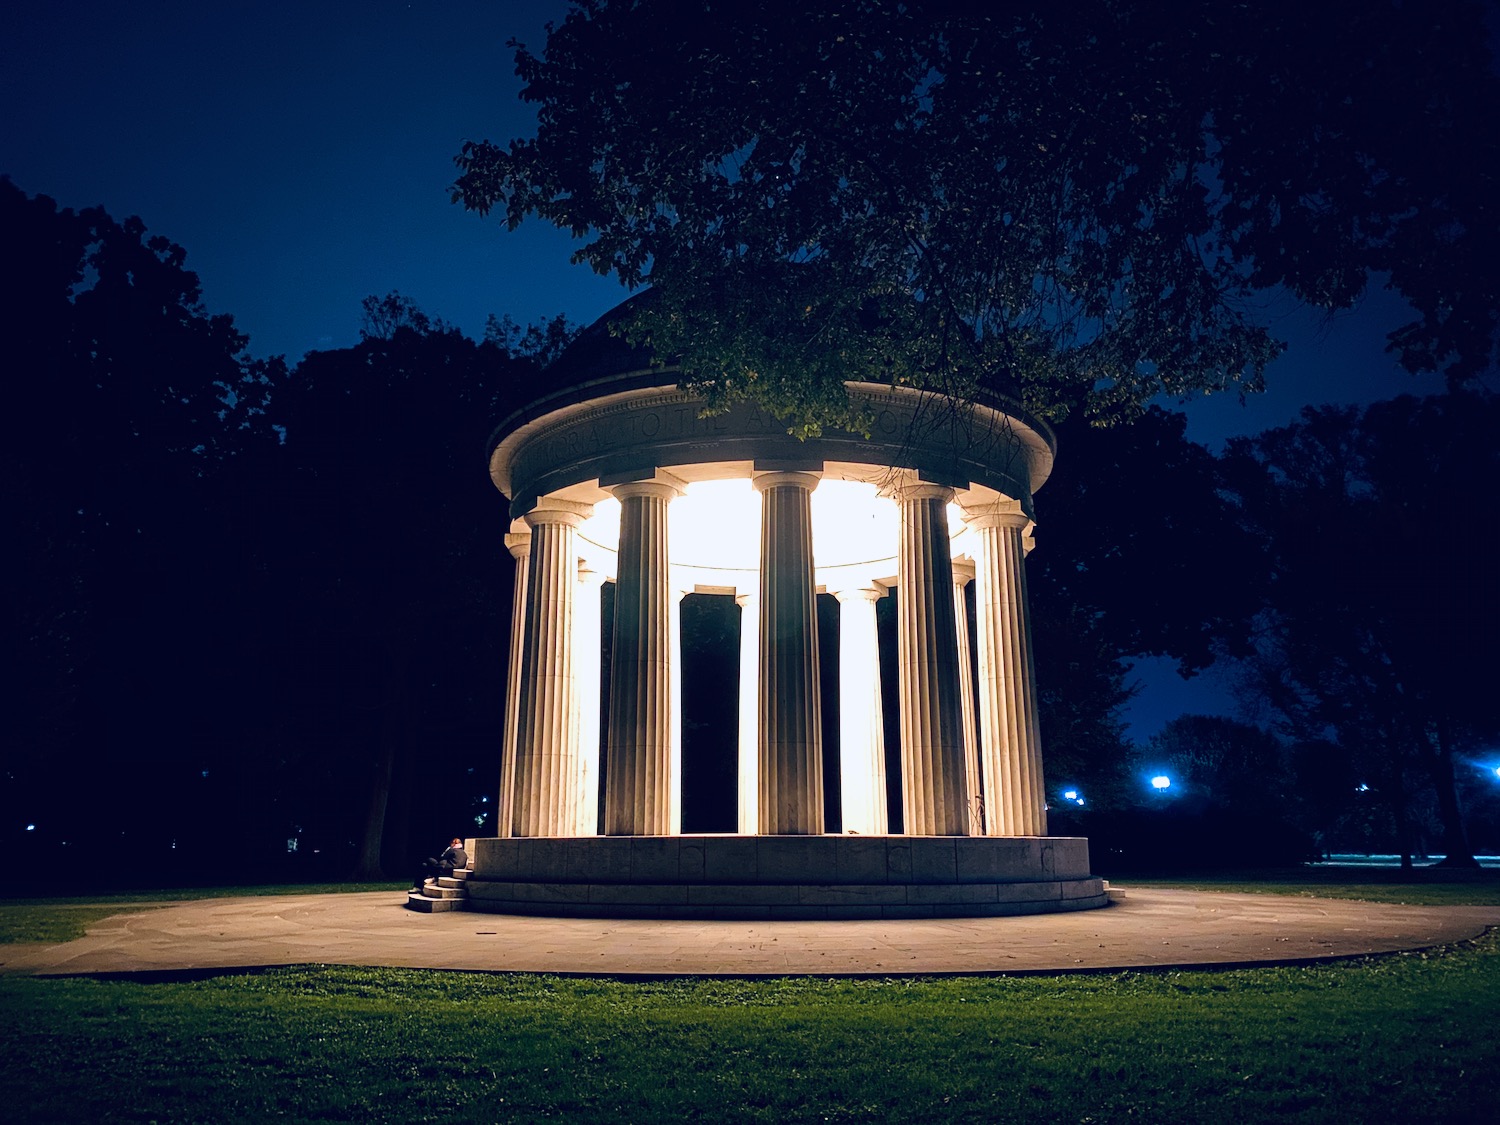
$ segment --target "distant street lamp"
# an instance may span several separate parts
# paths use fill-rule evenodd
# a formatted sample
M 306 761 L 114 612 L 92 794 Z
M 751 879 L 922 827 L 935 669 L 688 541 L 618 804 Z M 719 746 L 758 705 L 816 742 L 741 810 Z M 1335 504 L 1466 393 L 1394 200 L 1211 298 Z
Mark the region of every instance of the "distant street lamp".
M 1158 791 L 1163 791 L 1169 788 L 1171 784 L 1171 779 L 1165 775 L 1158 775 L 1150 778 L 1150 783 L 1153 788 Z

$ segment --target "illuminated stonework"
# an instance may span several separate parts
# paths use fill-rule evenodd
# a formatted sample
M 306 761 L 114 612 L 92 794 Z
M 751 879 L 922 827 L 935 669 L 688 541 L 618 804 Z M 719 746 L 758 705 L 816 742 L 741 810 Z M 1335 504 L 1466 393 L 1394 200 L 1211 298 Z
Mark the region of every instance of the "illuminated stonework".
M 899 791 L 907 836 L 1043 837 L 1046 817 L 1023 562 L 1032 527 L 1032 495 L 1051 471 L 1053 438 L 1014 403 L 998 400 L 962 406 L 936 395 L 872 384 L 850 383 L 850 397 L 870 421 L 870 435 L 835 430 L 803 442 L 752 406 L 705 417 L 700 402 L 677 387 L 672 367 L 636 367 L 572 380 L 502 423 L 491 446 L 491 479 L 511 503 L 507 545 L 517 564 L 498 827 L 500 837 L 591 837 L 600 823 L 607 837 L 681 834 L 682 693 L 678 603 L 689 592 L 733 596 L 741 608 L 739 707 L 724 720 L 738 729 L 738 832 L 744 836 L 817 836 L 825 831 L 816 595 L 833 593 L 839 602 L 839 802 L 843 832 L 882 837 L 887 831 L 887 793 Z M 892 592 L 897 601 L 901 777 L 887 779 L 874 604 Z M 599 730 L 599 597 L 603 582 L 616 583 L 608 722 Z M 1103 904 L 1102 889 L 1087 875 L 1086 842 L 1072 844 L 1066 908 Z M 483 871 L 484 859 L 512 853 L 480 846 L 474 877 L 511 886 L 515 871 Z M 963 590 L 972 581 L 977 598 L 976 632 L 970 635 Z M 833 872 L 802 871 L 797 886 L 833 882 Z

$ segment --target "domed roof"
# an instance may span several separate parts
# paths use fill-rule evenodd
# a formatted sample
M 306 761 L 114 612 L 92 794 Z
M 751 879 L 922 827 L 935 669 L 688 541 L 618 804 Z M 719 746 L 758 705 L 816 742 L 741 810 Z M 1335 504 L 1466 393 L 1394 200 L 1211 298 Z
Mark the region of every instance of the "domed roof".
M 929 482 L 1011 498 L 1029 515 L 1032 493 L 1048 476 L 1056 444 L 1050 429 L 1014 401 L 1000 396 L 961 403 L 925 390 L 882 383 L 848 382 L 850 397 L 873 422 L 869 433 L 826 427 L 820 436 L 803 440 L 788 432 L 785 422 L 751 401 L 738 402 L 726 411 L 706 413 L 701 399 L 679 387 L 680 367 L 628 342 L 620 332 L 623 322 L 654 294 L 646 289 L 611 310 L 587 327 L 539 377 L 522 405 L 501 422 L 490 439 L 489 458 L 492 481 L 512 501 L 513 516 L 522 516 L 545 494 L 592 504 L 612 485 L 665 472 L 682 482 L 746 476 L 763 471 L 832 471 L 852 480 L 907 474 Z
M 619 329 L 643 305 L 654 300 L 654 291 L 647 289 L 637 293 L 606 312 L 582 331 L 542 373 L 542 382 L 551 392 L 636 370 L 661 369 L 669 365 L 656 360 L 649 348 L 631 345 Z

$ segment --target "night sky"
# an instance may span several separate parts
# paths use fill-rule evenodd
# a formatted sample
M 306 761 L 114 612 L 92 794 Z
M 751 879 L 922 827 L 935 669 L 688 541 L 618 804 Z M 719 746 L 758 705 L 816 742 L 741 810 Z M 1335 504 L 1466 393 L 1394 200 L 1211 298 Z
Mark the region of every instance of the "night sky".
M 561 0 L 314 0 L 310 3 L 154 0 L 133 4 L 55 0 L 45 5 L 11 6 L 0 42 L 0 170 L 28 193 L 44 193 L 71 208 L 101 205 L 118 219 L 132 214 L 186 248 L 212 311 L 232 313 L 256 356 L 283 354 L 293 362 L 308 350 L 344 347 L 357 341 L 361 298 L 399 289 L 429 312 L 478 337 L 488 314 L 508 314 L 521 324 L 561 312 L 580 324 L 590 322 L 626 296 L 616 282 L 569 263 L 569 237 L 534 220 L 513 234 L 448 202 L 454 157 L 464 140 L 506 140 L 533 130 L 533 110 L 519 99 L 508 38 L 541 49 L 545 25 L 567 11 Z M 1403 320 L 1403 303 L 1378 289 L 1360 307 L 1329 322 L 1291 305 L 1268 305 L 1264 315 L 1291 347 L 1267 374 L 1268 392 L 1243 406 L 1232 395 L 1190 405 L 1189 436 L 1217 448 L 1226 436 L 1286 423 L 1307 403 L 1358 402 L 1439 389 L 1438 379 L 1413 379 L 1384 352 L 1384 334 Z M 1143 737 L 1183 710 L 1231 710 L 1212 673 L 1186 684 L 1149 661 L 1138 669 L 1148 687 L 1129 712 L 1133 733 Z

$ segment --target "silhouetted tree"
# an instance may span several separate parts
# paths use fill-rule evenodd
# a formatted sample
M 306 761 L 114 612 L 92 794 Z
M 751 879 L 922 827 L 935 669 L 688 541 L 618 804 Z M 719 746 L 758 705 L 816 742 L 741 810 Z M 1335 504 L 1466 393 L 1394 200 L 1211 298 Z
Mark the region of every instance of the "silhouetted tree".
M 366 302 L 364 339 L 352 349 L 309 355 L 290 376 L 280 360 L 252 361 L 229 317 L 208 315 L 181 248 L 95 209 L 75 213 L 0 181 L 0 328 L 15 424 L 3 451 L 0 509 L 16 540 L 6 601 L 0 803 L 5 841 L 17 858 L 32 844 L 76 846 L 82 879 L 132 882 L 287 873 L 325 876 L 382 869 L 406 870 L 408 827 L 426 846 L 485 817 L 498 763 L 503 627 L 496 614 L 510 603 L 504 508 L 483 471 L 485 439 L 492 422 L 533 389 L 536 361 L 518 353 L 557 346 L 561 323 L 476 345 L 396 293 Z
M 1049 778 L 1081 785 L 1102 803 L 1119 797 L 1127 751 L 1119 710 L 1129 700 L 1128 667 L 1132 658 L 1172 656 L 1184 676 L 1196 674 L 1223 651 L 1242 651 L 1265 579 L 1265 558 L 1256 539 L 1238 526 L 1235 513 L 1219 494 L 1218 461 L 1203 447 L 1186 439 L 1183 416 L 1152 407 L 1130 425 L 1099 429 L 1074 418 L 1058 427 L 1059 455 L 1052 475 L 1038 495 L 1038 546 L 1028 559 L 1043 737 Z
M 973 6 L 938 0 L 825 0 L 728 5 L 708 0 L 577 0 L 538 53 L 516 50 L 524 97 L 539 106 L 537 135 L 502 147 L 487 141 L 463 145 L 454 197 L 481 214 L 498 209 L 512 227 L 535 214 L 584 239 L 575 257 L 634 286 L 650 282 L 658 300 L 634 306 L 632 335 L 681 360 L 689 384 L 716 405 L 752 398 L 804 433 L 849 418 L 845 379 L 878 379 L 968 396 L 981 388 L 1012 391 L 1052 418 L 1082 403 L 1094 418 L 1128 416 L 1159 394 L 1256 387 L 1279 346 L 1257 318 L 1257 299 L 1281 291 L 1324 310 L 1350 307 L 1375 270 L 1414 303 L 1419 316 L 1392 337 L 1404 364 L 1465 379 L 1491 363 L 1500 308 L 1500 226 L 1494 222 L 1500 85 L 1489 66 L 1482 6 L 1465 0 L 1340 0 L 1244 4 L 1085 0 L 1068 4 Z
M 1500 421 L 1500 397 L 1477 392 L 1378 403 L 1367 408 L 1308 408 L 1298 423 L 1231 443 L 1226 455 L 1229 477 L 1247 525 L 1261 536 L 1275 563 L 1251 660 L 1249 690 L 1301 740 L 1331 740 L 1349 755 L 1364 783 L 1384 794 L 1410 855 L 1411 777 L 1419 770 L 1435 800 L 1448 865 L 1473 865 L 1454 777 L 1463 752 L 1500 733 L 1500 709 L 1492 680 L 1500 661 L 1500 601 L 1491 567 L 1500 520 L 1500 447 L 1493 438 Z
M 537 370 L 536 361 L 512 354 L 495 341 L 476 343 L 397 294 L 365 301 L 366 324 L 359 345 L 306 356 L 276 398 L 271 414 L 284 440 L 262 451 L 256 467 L 272 500 L 264 512 L 271 532 L 264 549 L 289 617 L 283 704 L 301 745 L 293 748 L 292 773 L 314 770 L 309 795 L 338 807 L 343 815 L 308 808 L 348 845 L 358 878 L 406 869 L 412 852 L 465 827 L 478 830 L 497 780 L 503 658 L 511 567 L 502 540 L 508 524 L 502 502 L 484 472 L 483 453 L 490 428 Z M 408 828 L 424 835 L 408 845 Z
M 0 180 L 1 326 L 12 425 L 1 454 L 3 520 L 13 539 L 11 580 L 6 584 L 4 718 L 6 833 L 24 821 L 52 847 L 67 839 L 95 857 L 110 855 L 117 871 L 180 869 L 191 838 L 211 824 L 221 760 L 232 755 L 214 716 L 243 705 L 232 676 L 217 675 L 212 655 L 246 610 L 236 572 L 223 566 L 227 528 L 215 499 L 240 426 L 255 416 L 282 371 L 278 362 L 252 362 L 230 317 L 209 315 L 183 250 L 132 218 L 118 223 L 98 208 L 75 212 Z

